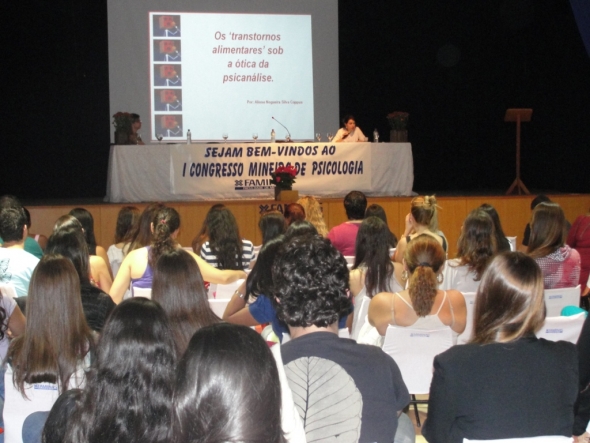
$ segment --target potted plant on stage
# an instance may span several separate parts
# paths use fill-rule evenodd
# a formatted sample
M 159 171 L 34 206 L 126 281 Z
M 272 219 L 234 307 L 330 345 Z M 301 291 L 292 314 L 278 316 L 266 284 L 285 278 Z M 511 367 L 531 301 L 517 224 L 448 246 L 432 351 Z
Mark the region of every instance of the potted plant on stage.
M 295 182 L 297 171 L 295 167 L 291 165 L 280 166 L 271 173 L 271 183 L 275 185 L 275 200 L 280 201 L 286 201 L 295 202 L 298 198 L 298 191 L 292 190 L 292 187 Z
M 118 112 L 113 115 L 113 124 L 115 128 L 115 145 L 124 145 L 129 143 L 129 135 L 131 131 L 131 126 L 132 122 L 130 113 L 126 112 Z
M 407 126 L 409 114 L 405 112 L 396 111 L 387 115 L 388 122 L 391 129 L 390 134 L 390 142 L 402 142 L 404 143 L 408 141 Z

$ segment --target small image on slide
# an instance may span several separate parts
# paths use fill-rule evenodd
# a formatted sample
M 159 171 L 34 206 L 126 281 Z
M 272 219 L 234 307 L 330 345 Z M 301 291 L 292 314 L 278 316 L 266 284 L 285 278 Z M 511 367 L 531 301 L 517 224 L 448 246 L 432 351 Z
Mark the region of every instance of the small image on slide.
M 155 134 L 161 134 L 165 137 L 183 137 L 182 120 L 182 115 L 178 114 L 179 115 L 156 115 L 155 117 L 156 129 Z
M 154 92 L 154 111 L 182 111 L 182 89 L 155 89 Z
M 153 77 L 154 81 L 154 86 L 178 87 L 182 86 L 182 79 L 181 81 L 182 72 L 181 65 L 155 64 L 154 67 Z
M 181 37 L 180 22 L 180 15 L 153 15 L 153 37 Z
M 181 62 L 181 40 L 153 40 L 153 51 L 154 61 L 175 62 Z

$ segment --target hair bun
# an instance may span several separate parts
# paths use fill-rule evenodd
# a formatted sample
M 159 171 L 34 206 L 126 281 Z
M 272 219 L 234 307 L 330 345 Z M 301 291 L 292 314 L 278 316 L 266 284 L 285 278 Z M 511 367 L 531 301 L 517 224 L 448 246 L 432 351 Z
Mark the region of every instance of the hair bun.
M 437 201 L 434 195 L 430 196 L 424 196 L 424 206 L 427 207 L 431 207 L 436 205 Z

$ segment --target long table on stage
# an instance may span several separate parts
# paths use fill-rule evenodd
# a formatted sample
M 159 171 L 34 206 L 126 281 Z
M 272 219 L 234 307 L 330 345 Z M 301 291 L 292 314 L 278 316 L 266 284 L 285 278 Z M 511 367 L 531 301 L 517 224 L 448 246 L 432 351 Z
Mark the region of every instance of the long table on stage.
M 285 144 L 284 143 L 232 143 L 216 144 L 208 143 L 178 144 L 112 145 L 109 158 L 106 202 L 183 201 L 198 200 L 225 200 L 251 198 L 274 198 L 273 186 L 269 186 L 267 168 L 273 165 L 290 162 L 301 169 L 294 186 L 303 195 L 311 195 L 323 197 L 342 197 L 354 189 L 362 191 L 369 196 L 411 196 L 414 177 L 411 143 L 344 143 L 330 144 L 310 142 Z

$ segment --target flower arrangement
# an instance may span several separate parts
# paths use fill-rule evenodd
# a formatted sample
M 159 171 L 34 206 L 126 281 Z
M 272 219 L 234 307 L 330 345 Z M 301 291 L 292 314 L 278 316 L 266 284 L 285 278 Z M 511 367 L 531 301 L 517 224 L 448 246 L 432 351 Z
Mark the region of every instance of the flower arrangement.
M 132 122 L 131 118 L 131 114 L 127 112 L 118 112 L 113 115 L 113 124 L 117 132 L 122 131 L 120 132 L 125 132 L 129 133 L 131 130 L 131 126 Z
M 406 130 L 408 121 L 409 113 L 405 112 L 396 111 L 387 115 L 387 119 L 389 123 L 391 129 L 396 130 Z
M 295 167 L 291 165 L 285 166 L 279 166 L 275 171 L 271 173 L 271 183 L 275 185 L 275 187 L 284 190 L 291 190 L 292 186 L 295 182 L 297 171 Z

